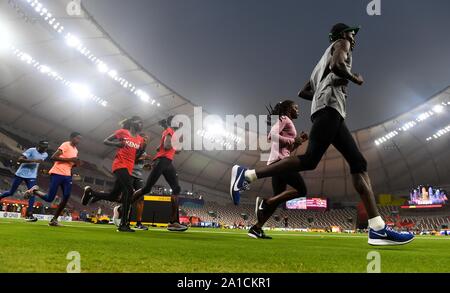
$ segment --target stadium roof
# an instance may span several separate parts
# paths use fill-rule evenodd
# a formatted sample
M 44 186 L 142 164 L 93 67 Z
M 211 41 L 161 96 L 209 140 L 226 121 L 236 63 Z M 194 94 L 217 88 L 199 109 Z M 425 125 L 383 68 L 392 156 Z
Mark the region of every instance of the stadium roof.
M 3 125 L 31 135 L 36 138 L 45 137 L 56 143 L 66 139 L 69 132 L 75 130 L 80 131 L 85 137 L 81 151 L 99 159 L 112 158 L 112 149 L 102 144 L 104 138 L 115 130 L 120 119 L 134 115 L 144 117 L 146 129 L 153 139 L 149 149 L 156 149 L 161 130 L 157 122 L 163 117 L 175 114 L 193 115 L 195 105 L 181 95 L 172 90 L 125 52 L 85 10 L 83 17 L 67 17 L 66 8 L 69 0 L 47 1 L 33 1 L 17 0 L 0 2 L 2 38 L 8 36 L 12 45 L 2 49 L 0 68 L 0 99 L 1 111 L 0 120 Z M 450 125 L 450 88 L 447 88 L 416 108 L 404 114 L 372 127 L 356 131 L 353 135 L 368 161 L 372 183 L 377 193 L 406 191 L 420 184 L 450 185 L 450 136 L 445 128 Z M 234 163 L 250 166 L 260 165 L 260 153 L 256 151 L 187 151 L 179 154 L 175 161 L 180 177 L 184 181 L 224 192 L 228 190 L 230 169 Z M 348 168 L 342 156 L 331 147 L 316 170 L 304 173 L 310 195 L 356 199 Z M 271 180 L 262 180 L 252 186 L 251 195 L 271 195 Z M 298 150 L 299 154 L 305 152 L 303 147 Z M 441 112 L 435 105 L 442 105 Z M 38 9 L 39 2 L 44 5 Z

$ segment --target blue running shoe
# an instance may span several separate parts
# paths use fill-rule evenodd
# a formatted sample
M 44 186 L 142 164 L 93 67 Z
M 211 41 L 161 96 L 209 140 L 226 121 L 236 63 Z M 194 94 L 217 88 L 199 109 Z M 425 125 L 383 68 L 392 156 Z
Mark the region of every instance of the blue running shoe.
M 240 192 L 243 191 L 248 190 L 249 183 L 246 181 L 245 176 L 245 171 L 247 171 L 247 169 L 237 165 L 235 165 L 232 169 L 231 175 L 230 190 L 230 195 L 235 205 L 239 205 L 240 199 Z
M 384 229 L 377 231 L 370 229 L 369 232 L 369 238 L 368 243 L 369 245 L 378 246 L 399 245 L 403 245 L 409 243 L 414 240 L 414 235 L 410 233 L 406 232 L 399 233 L 386 226 Z

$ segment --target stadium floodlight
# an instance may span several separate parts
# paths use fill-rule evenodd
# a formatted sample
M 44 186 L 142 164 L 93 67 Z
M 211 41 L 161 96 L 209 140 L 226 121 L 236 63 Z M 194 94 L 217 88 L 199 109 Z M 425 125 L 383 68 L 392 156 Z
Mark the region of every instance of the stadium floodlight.
M 118 76 L 118 72 L 115 70 L 110 70 L 108 73 L 108 75 L 112 78 L 116 78 Z
M 399 134 L 397 131 L 393 131 L 384 136 L 375 140 L 375 145 L 378 146 L 390 140 L 395 137 Z M 238 138 L 237 142 L 239 143 L 240 139 Z
M 109 67 L 103 62 L 100 62 L 97 66 L 98 71 L 101 73 L 107 73 L 109 71 Z
M 416 126 L 416 122 L 412 121 L 408 121 L 410 122 L 405 123 L 401 129 L 403 131 L 407 131 L 415 126 Z
M 44 65 L 41 65 L 39 70 L 40 70 L 41 73 L 46 74 L 50 72 L 51 70 L 48 66 Z
M 444 109 L 445 108 L 441 105 L 437 105 L 433 107 L 433 111 L 436 113 L 442 113 Z
M 69 33 L 70 34 L 67 34 L 65 38 L 66 42 L 66 44 L 70 47 L 77 47 L 81 45 L 81 41 L 76 37 L 73 35 Z
M 12 41 L 12 36 L 10 30 L 5 26 L 1 23 L 0 24 L 0 52 L 5 52 L 11 49 Z
M 134 93 L 144 102 L 150 103 L 148 102 L 150 102 L 150 98 L 148 94 L 142 90 L 138 90 Z
M 77 83 L 71 83 L 70 86 L 71 89 L 74 94 L 81 99 L 84 100 L 90 97 L 93 94 L 91 94 L 89 89 L 86 85 Z
M 450 125 L 447 126 L 437 131 L 432 137 L 428 137 L 426 140 L 426 141 L 430 141 L 434 139 L 437 139 L 449 133 L 450 133 Z
M 28 54 L 25 53 L 21 55 L 20 60 L 28 64 L 32 64 L 33 58 Z
M 431 118 L 431 113 L 427 112 L 423 112 L 425 113 L 420 114 L 417 119 L 418 122 L 421 122 L 429 118 L 430 116 Z

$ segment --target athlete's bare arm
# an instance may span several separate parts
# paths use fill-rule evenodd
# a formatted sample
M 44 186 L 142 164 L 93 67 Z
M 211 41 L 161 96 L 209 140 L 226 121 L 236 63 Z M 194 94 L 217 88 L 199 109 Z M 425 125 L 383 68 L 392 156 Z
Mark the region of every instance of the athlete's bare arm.
M 314 96 L 314 92 L 311 85 L 310 81 L 308 81 L 308 82 L 298 94 L 299 97 L 304 99 L 307 100 L 312 101 Z
M 104 140 L 104 144 L 108 146 L 112 146 L 120 148 L 124 146 L 124 145 L 123 141 L 117 139 L 115 134 L 112 134 Z
M 69 162 L 78 163 L 78 161 L 79 161 L 77 157 L 71 158 L 62 158 L 61 156 L 63 153 L 63 151 L 59 149 L 52 155 L 51 160 L 56 161 L 65 162 Z
M 339 76 L 339 77 L 344 78 L 355 83 L 355 84 L 362 85 L 364 81 L 361 75 L 350 72 L 345 62 L 351 50 L 351 44 L 349 40 L 341 39 L 335 43 L 334 48 L 333 46 L 334 51 L 332 57 L 330 67 L 332 72 Z
M 20 156 L 18 160 L 19 163 L 41 163 L 44 161 L 42 160 L 32 160 L 28 159 L 24 156 Z

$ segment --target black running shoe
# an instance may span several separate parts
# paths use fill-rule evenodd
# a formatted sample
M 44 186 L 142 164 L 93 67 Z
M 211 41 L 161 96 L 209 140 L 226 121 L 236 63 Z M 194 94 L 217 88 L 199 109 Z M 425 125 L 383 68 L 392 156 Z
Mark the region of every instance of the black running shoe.
M 177 222 L 173 222 L 175 223 L 169 223 L 168 227 L 166 228 L 170 231 L 175 232 L 183 232 L 189 229 L 188 228 L 188 227 Z
M 248 236 L 252 238 L 259 239 L 272 239 L 272 237 L 265 235 L 265 231 L 264 233 L 263 229 L 257 228 L 256 226 L 252 226 L 254 227 L 251 227 L 248 233 Z
M 92 192 L 93 191 L 91 187 L 90 186 L 86 186 L 84 189 L 83 195 L 82 198 L 82 205 L 86 206 L 87 205 L 90 203 L 93 197 Z
M 136 224 L 134 228 L 138 230 L 146 231 L 150 229 L 146 226 L 141 224 L 137 225 Z
M 62 227 L 64 226 L 57 221 L 59 220 L 53 219 L 48 223 L 49 226 L 56 227 Z
M 32 216 L 27 216 L 25 219 L 26 222 L 37 222 L 38 220 L 36 217 Z
M 135 232 L 135 230 L 131 229 L 129 225 L 122 225 L 118 227 L 117 232 Z

